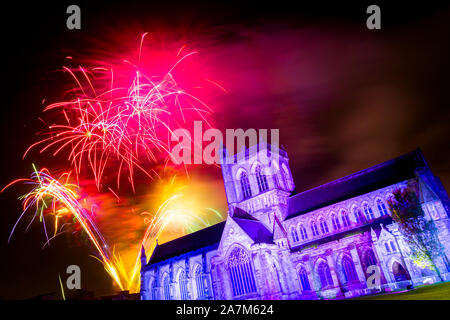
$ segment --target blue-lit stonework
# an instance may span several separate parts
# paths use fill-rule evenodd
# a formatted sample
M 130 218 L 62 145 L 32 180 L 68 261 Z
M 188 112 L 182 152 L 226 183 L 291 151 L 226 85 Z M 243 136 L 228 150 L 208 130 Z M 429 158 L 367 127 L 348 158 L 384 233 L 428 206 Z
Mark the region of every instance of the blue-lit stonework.
M 258 160 L 258 153 L 268 151 L 255 148 L 246 151 L 247 157 L 232 164 L 222 164 L 222 169 L 229 210 L 226 221 L 167 243 L 157 245 L 147 264 L 145 255 L 142 260 L 141 279 L 141 299 L 337 299 L 363 295 L 381 291 L 392 291 L 406 286 L 440 281 L 435 271 L 418 268 L 409 257 L 410 250 L 390 215 L 387 201 L 393 191 L 410 183 L 418 184 L 421 202 L 426 218 L 434 220 L 439 232 L 439 239 L 444 246 L 446 255 L 450 258 L 450 241 L 449 198 L 439 179 L 433 175 L 420 150 L 405 155 L 296 195 L 286 152 L 280 149 L 279 161 L 270 161 L 268 165 L 262 165 Z M 370 265 L 377 265 L 381 271 L 380 286 L 376 288 L 368 288 L 367 279 L 373 272 L 367 271 Z M 444 280 L 450 280 L 450 268 L 444 256 L 435 261 Z

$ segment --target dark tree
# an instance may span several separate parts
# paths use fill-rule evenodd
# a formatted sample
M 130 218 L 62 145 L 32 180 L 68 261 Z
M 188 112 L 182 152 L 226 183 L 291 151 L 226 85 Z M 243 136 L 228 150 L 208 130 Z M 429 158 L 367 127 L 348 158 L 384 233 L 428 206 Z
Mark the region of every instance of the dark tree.
M 405 238 L 406 243 L 410 246 L 415 264 L 422 268 L 429 267 L 435 271 L 442 282 L 442 279 L 439 269 L 436 267 L 435 260 L 438 256 L 445 255 L 442 245 L 439 240 L 436 226 L 432 219 L 426 219 L 418 195 L 418 183 L 410 183 L 404 188 L 399 188 L 393 192 L 393 196 L 387 202 L 392 213 L 392 217 L 398 225 L 400 230 Z

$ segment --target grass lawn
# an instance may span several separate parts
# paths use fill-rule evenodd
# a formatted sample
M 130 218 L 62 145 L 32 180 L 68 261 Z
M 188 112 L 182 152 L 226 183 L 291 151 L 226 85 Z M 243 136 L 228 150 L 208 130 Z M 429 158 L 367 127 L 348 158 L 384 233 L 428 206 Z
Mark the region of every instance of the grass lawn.
M 418 286 L 414 289 L 407 292 L 384 294 L 377 295 L 364 297 L 360 297 L 359 299 L 366 300 L 450 300 L 450 282 L 441 283 L 425 286 Z

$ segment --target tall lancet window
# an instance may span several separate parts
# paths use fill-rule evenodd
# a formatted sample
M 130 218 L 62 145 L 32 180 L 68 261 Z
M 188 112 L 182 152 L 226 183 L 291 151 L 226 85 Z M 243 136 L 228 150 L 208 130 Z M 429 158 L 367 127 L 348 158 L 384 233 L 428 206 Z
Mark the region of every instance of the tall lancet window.
M 167 300 L 171 300 L 170 287 L 170 278 L 168 274 L 166 274 L 163 281 L 164 299 Z
M 385 203 L 380 199 L 378 199 L 377 202 L 377 206 L 380 216 L 388 215 L 388 213 Z
M 365 216 L 367 221 L 374 219 L 374 217 L 372 209 L 366 202 L 363 207 Z
M 158 289 L 156 285 L 156 280 L 153 280 L 151 286 L 152 300 L 158 300 Z
M 302 239 L 303 240 L 307 240 L 308 238 L 307 232 L 305 227 L 302 225 L 300 225 L 300 232 Z
M 327 224 L 325 220 L 322 218 L 321 220 L 320 218 L 320 223 L 322 234 L 325 234 L 329 232 L 329 229 Z
M 345 256 L 342 261 L 342 265 L 344 276 L 347 282 L 352 281 L 358 280 L 358 276 L 352 259 L 347 256 Z
M 364 257 L 364 261 L 365 267 L 367 270 L 369 266 L 372 266 L 377 265 L 377 261 L 374 253 L 372 250 L 368 250 L 365 255 Z M 366 272 L 368 274 L 370 273 L 368 269 Z
M 235 248 L 231 253 L 228 260 L 229 269 L 233 294 L 234 297 L 236 297 L 256 292 L 256 286 L 252 268 L 248 254 L 244 250 L 240 248 Z
M 332 214 L 332 221 L 333 227 L 335 231 L 339 230 L 341 228 L 338 216 L 334 214 Z
M 251 197 L 252 195 L 249 180 L 247 173 L 245 172 L 246 171 L 242 172 L 240 176 L 240 180 L 241 188 L 243 196 L 243 199 L 247 199 Z
M 268 185 L 266 176 L 262 171 L 261 166 L 258 165 L 255 170 L 259 191 L 262 192 L 266 191 L 268 189 Z
M 297 231 L 293 226 L 291 229 L 291 235 L 292 239 L 294 242 L 298 242 L 299 241 L 299 237 Z
M 347 212 L 345 210 L 341 212 L 341 216 L 344 228 L 345 227 L 349 227 L 350 225 L 350 220 Z
M 180 291 L 180 299 L 183 300 L 187 300 L 189 299 L 188 290 L 188 280 L 186 276 L 186 274 L 184 270 L 182 270 L 179 275 L 179 281 L 178 279 Z
M 302 290 L 303 291 L 311 291 L 311 289 L 309 281 L 307 272 L 304 268 L 302 266 L 299 272 L 299 276 L 301 284 Z
M 364 223 L 365 221 L 365 219 L 360 209 L 356 207 L 353 208 L 353 213 L 355 217 L 356 222 L 359 223 Z
M 195 270 L 195 280 L 197 292 L 197 299 L 201 299 L 205 298 L 206 294 L 206 290 L 203 276 L 202 269 L 200 266 L 197 266 Z
M 320 235 L 319 234 L 318 228 L 316 222 L 312 222 L 311 224 L 311 228 L 313 237 L 316 236 Z
M 322 261 L 318 267 L 318 273 L 320 281 L 321 287 L 322 288 L 324 288 L 328 286 L 333 286 L 333 281 L 329 266 L 328 265 L 326 262 Z

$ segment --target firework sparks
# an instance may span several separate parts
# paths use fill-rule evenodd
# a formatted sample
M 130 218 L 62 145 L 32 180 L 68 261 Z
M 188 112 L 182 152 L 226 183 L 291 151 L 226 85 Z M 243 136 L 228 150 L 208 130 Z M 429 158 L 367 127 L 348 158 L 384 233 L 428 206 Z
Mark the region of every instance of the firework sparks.
M 154 248 L 155 240 L 166 230 L 169 225 L 173 228 L 177 226 L 184 228 L 183 233 L 193 232 L 195 228 L 208 226 L 210 222 L 199 213 L 196 208 L 185 207 L 183 200 L 185 186 L 174 183 L 176 176 L 172 177 L 169 185 L 160 197 L 166 198 L 155 213 L 143 212 L 144 222 L 147 226 L 144 234 L 139 244 L 135 259 L 131 269 L 127 267 L 125 262 L 119 254 L 115 252 L 114 246 L 109 246 L 96 225 L 93 212 L 86 209 L 82 204 L 78 186 L 70 182 L 70 172 L 61 174 L 59 178 L 53 178 L 48 170 L 44 168 L 38 171 L 33 164 L 34 171 L 29 179 L 17 179 L 6 186 L 2 192 L 11 185 L 21 182 L 33 186 L 31 191 L 20 197 L 23 203 L 23 211 L 13 228 L 9 237 L 8 242 L 22 217 L 34 206 L 35 210 L 30 225 L 37 217 L 43 225 L 47 240 L 45 245 L 49 245 L 50 241 L 62 232 L 67 223 L 60 224 L 61 221 L 70 221 L 73 217 L 84 231 L 95 248 L 98 255 L 97 259 L 101 262 L 109 275 L 120 289 L 135 292 L 139 290 L 140 280 L 137 276 L 139 274 L 141 253 L 139 248 L 143 247 L 150 254 Z M 49 237 L 45 221 L 48 216 L 53 217 L 54 231 L 53 236 Z M 223 219 L 218 211 L 209 208 L 205 211 Z
M 71 91 L 73 99 L 48 105 L 43 112 L 55 111 L 61 115 L 61 123 L 48 126 L 47 136 L 33 144 L 25 151 L 24 158 L 34 147 L 40 147 L 41 153 L 52 149 L 54 156 L 68 149 L 68 159 L 78 175 L 84 165 L 88 165 L 99 188 L 107 165 L 117 161 L 117 188 L 121 175 L 125 170 L 134 191 L 134 177 L 136 169 L 152 178 L 152 172 L 144 164 L 170 160 L 171 137 L 175 128 L 181 127 L 194 119 L 201 119 L 209 126 L 208 116 L 212 113 L 212 109 L 205 103 L 187 90 L 183 89 L 176 80 L 174 73 L 178 66 L 198 52 L 189 52 L 183 55 L 184 46 L 178 53 L 175 63 L 161 76 L 147 76 L 137 66 L 127 61 L 132 70 L 133 77 L 127 86 L 126 78 L 130 75 L 124 75 L 118 80 L 113 68 L 99 67 L 88 69 L 80 67 L 75 69 L 63 68 L 74 80 L 77 86 Z M 141 59 L 142 43 L 145 37 L 145 33 L 142 38 L 139 54 L 139 62 Z M 94 78 L 102 79 L 96 87 Z M 116 86 L 117 82 L 126 84 L 122 86 Z M 105 81 L 110 83 L 105 86 Z
M 79 67 L 75 68 L 63 67 L 64 72 L 73 79 L 75 86 L 67 92 L 69 98 L 46 106 L 43 111 L 55 116 L 41 138 L 26 149 L 23 158 L 33 149 L 39 149 L 40 153 L 52 152 L 53 157 L 65 153 L 72 169 L 54 178 L 47 169 L 37 170 L 33 164 L 34 171 L 29 179 L 17 179 L 5 187 L 21 182 L 32 186 L 32 190 L 20 198 L 24 209 L 12 229 L 8 242 L 22 218 L 34 208 L 32 218 L 27 228 L 36 220 L 42 223 L 46 239 L 44 246 L 50 245 L 50 241 L 62 234 L 71 226 L 86 233 L 89 241 L 95 249 L 95 256 L 103 265 L 109 275 L 120 289 L 138 292 L 140 283 L 139 275 L 141 247 L 150 255 L 158 238 L 165 232 L 178 228 L 178 235 L 189 233 L 211 224 L 204 213 L 222 219 L 221 213 L 213 209 L 200 209 L 194 205 L 189 205 L 184 194 L 185 186 L 175 181 L 176 174 L 170 175 L 169 181 L 152 204 L 152 210 L 145 207 L 140 218 L 140 224 L 144 221 L 145 229 L 138 227 L 132 230 L 135 234 L 140 228 L 143 235 L 134 240 L 139 244 L 135 247 L 127 245 L 128 254 L 125 258 L 115 250 L 117 245 L 124 245 L 119 241 L 110 247 L 98 227 L 98 215 L 103 216 L 108 213 L 95 209 L 88 204 L 95 197 L 92 193 L 89 198 L 81 194 L 80 181 L 85 181 L 86 173 L 91 173 L 100 199 L 103 195 L 100 189 L 107 190 L 115 197 L 114 216 L 113 223 L 115 228 L 119 219 L 121 230 L 124 224 L 130 224 L 129 220 L 120 221 L 117 209 L 127 200 L 118 192 L 122 176 L 127 178 L 135 195 L 135 176 L 139 173 L 162 181 L 155 169 L 162 166 L 166 169 L 170 158 L 171 138 L 175 129 L 182 128 L 196 120 L 201 120 L 208 126 L 212 109 L 192 92 L 201 87 L 198 83 L 188 87 L 186 77 L 179 82 L 179 75 L 185 76 L 186 62 L 198 53 L 186 50 L 186 44 L 180 48 L 167 68 L 155 75 L 144 72 L 142 55 L 145 33 L 141 38 L 137 65 L 123 59 L 127 71 L 123 72 L 122 67 L 99 66 L 90 68 Z M 108 182 L 111 175 L 116 179 L 117 190 L 112 189 Z M 202 79 L 207 83 L 212 84 L 221 90 L 226 91 L 221 85 L 210 79 Z M 49 232 L 49 218 L 53 231 Z M 156 203 L 161 205 L 157 208 L 153 207 Z
M 103 237 L 96 226 L 92 218 L 92 214 L 82 206 L 79 200 L 80 196 L 77 192 L 78 186 L 70 183 L 70 172 L 64 173 L 57 179 L 53 178 L 48 170 L 44 168 L 38 171 L 33 165 L 34 171 L 29 179 L 19 179 L 14 181 L 5 187 L 2 191 L 6 188 L 18 182 L 22 182 L 33 185 L 33 189 L 28 193 L 21 197 L 23 204 L 23 211 L 12 230 L 8 240 L 8 243 L 18 223 L 31 207 L 35 207 L 35 211 L 30 224 L 37 218 L 42 222 L 47 240 L 47 245 L 53 237 L 49 239 L 44 215 L 50 215 L 54 217 L 54 236 L 58 234 L 58 221 L 65 217 L 68 218 L 75 218 L 77 222 L 87 234 L 104 264 L 106 270 L 112 277 L 119 287 L 123 289 L 118 273 L 111 260 L 107 244 Z M 59 232 L 63 232 L 60 228 Z M 65 224 L 60 227 L 63 228 Z

